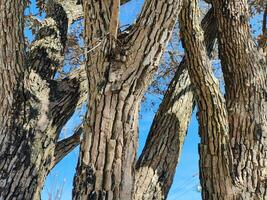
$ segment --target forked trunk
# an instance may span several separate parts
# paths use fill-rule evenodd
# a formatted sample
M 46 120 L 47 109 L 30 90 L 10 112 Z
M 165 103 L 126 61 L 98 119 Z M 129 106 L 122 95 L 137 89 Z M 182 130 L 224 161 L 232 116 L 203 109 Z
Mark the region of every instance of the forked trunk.
M 133 191 L 138 131 L 138 115 L 140 103 L 143 95 L 159 62 L 160 58 L 172 32 L 180 6 L 180 1 L 176 0 L 171 2 L 164 1 L 146 0 L 138 21 L 134 25 L 124 32 L 118 32 L 119 6 L 120 1 L 112 1 L 114 2 L 88 0 L 84 1 L 85 27 L 86 54 L 87 58 L 86 63 L 86 70 L 89 84 L 88 91 L 89 98 L 88 111 L 85 124 L 85 131 L 80 152 L 80 157 L 74 182 L 74 188 L 73 193 L 74 199 L 116 199 L 131 200 Z M 160 14 L 155 12 L 154 9 L 161 10 Z

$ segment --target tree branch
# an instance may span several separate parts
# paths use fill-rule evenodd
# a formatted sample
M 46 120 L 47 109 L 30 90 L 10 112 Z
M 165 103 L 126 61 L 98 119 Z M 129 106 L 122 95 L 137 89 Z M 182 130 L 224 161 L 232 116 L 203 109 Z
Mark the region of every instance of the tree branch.
M 178 67 L 174 77 L 171 82 L 152 124 L 145 146 L 137 163 L 136 170 L 134 198 L 135 200 L 148 199 L 166 199 L 169 190 L 171 186 L 175 171 L 177 165 L 181 154 L 182 148 L 194 106 L 193 99 L 193 90 L 187 68 L 188 63 L 186 61 L 184 57 L 182 61 Z M 217 33 L 217 23 L 214 19 L 213 9 L 210 9 L 202 20 L 202 26 L 205 31 L 205 41 L 208 54 L 210 55 L 213 49 Z
M 126 54 L 128 54 L 134 58 L 134 62 L 128 62 L 126 65 L 130 67 L 123 74 L 130 74 L 135 71 L 136 71 L 133 75 L 139 76 L 137 82 L 137 87 L 142 88 L 146 88 L 150 81 L 153 74 L 157 68 L 162 54 L 169 40 L 177 18 L 179 12 L 181 7 L 181 0 L 175 0 L 170 2 L 166 1 L 146 0 L 144 4 L 141 12 L 136 23 L 122 34 L 126 34 L 123 40 L 125 43 Z
M 57 142 L 56 145 L 54 155 L 53 166 L 50 167 L 52 168 L 59 162 L 70 152 L 80 144 L 81 137 L 83 130 L 82 132 L 82 127 L 79 127 L 74 133 L 73 135 L 67 138 Z
M 31 44 L 30 48 L 29 59 L 28 61 L 30 69 L 32 69 L 41 76 L 42 79 L 49 79 L 53 78 L 58 68 L 62 66 L 64 58 L 64 52 L 66 44 L 67 38 L 68 19 L 63 7 L 59 4 L 49 1 L 50 2 L 47 6 L 46 18 L 42 23 L 41 21 L 41 26 L 36 36 L 35 41 Z
M 60 131 L 73 114 L 79 102 L 82 103 L 80 98 L 84 91 L 85 75 L 83 69 L 85 68 L 80 68 L 72 72 L 66 77 L 62 79 L 53 80 L 54 75 L 58 67 L 62 67 L 64 58 L 64 51 L 67 39 L 67 35 L 68 19 L 63 7 L 59 4 L 53 1 L 49 1 L 46 13 L 47 15 L 45 20 L 41 25 L 40 29 L 37 34 L 36 38 L 30 49 L 28 62 L 31 70 L 27 78 L 26 85 L 28 90 L 31 94 L 30 103 L 37 111 L 36 119 L 40 125 L 36 128 L 39 132 L 36 131 L 36 145 L 39 145 L 39 138 L 42 133 L 42 140 L 45 151 L 54 152 L 54 141 L 57 141 Z M 43 158 L 48 169 L 54 166 L 49 156 L 47 158 Z M 40 101 L 36 101 L 37 98 Z
M 87 97 L 87 87 L 86 74 L 82 65 L 80 68 L 73 71 L 66 77 L 61 80 L 54 80 L 50 81 L 50 87 L 51 91 L 50 96 L 50 112 L 51 122 L 55 129 L 58 137 L 61 129 L 66 123 L 73 114 L 76 108 L 81 105 L 86 101 Z

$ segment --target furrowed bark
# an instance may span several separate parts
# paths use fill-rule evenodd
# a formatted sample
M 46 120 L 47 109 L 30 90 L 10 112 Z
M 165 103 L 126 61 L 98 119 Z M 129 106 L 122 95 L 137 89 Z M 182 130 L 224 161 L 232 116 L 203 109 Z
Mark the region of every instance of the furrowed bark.
M 159 2 L 154 0 L 146 1 L 140 16 L 136 24 L 129 30 L 130 34 L 124 33 L 116 35 L 116 30 L 118 27 L 117 17 L 114 17 L 114 5 L 105 1 L 96 2 L 87 0 L 83 4 L 85 16 L 85 30 L 86 56 L 87 56 L 86 67 L 89 85 L 88 91 L 89 97 L 89 103 L 78 165 L 74 182 L 73 199 L 80 199 L 131 199 L 132 195 L 137 145 L 138 129 L 138 113 L 140 102 L 159 61 L 161 55 L 165 46 L 169 39 L 176 19 L 180 1 L 176 0 L 169 3 L 164 1 Z M 161 11 L 160 14 L 154 12 L 155 9 Z
M 192 88 L 186 64 L 185 57 L 180 64 L 159 108 L 153 122 L 143 151 L 137 163 L 136 169 L 134 194 L 132 199 L 143 199 L 147 200 L 151 199 L 166 199 L 174 177 L 176 167 L 178 163 L 186 134 L 191 117 L 194 105 L 193 101 L 194 101 Z M 216 37 L 217 29 L 216 19 L 215 21 L 212 8 L 205 16 L 202 21 L 202 26 L 204 30 L 206 47 L 209 55 L 211 54 Z
M 1 47 L 3 50 L 0 55 L 0 84 L 0 110 L 2 114 L 0 118 L 0 156 L 1 160 L 0 169 L 0 199 L 39 199 L 45 177 L 53 165 L 52 159 L 54 155 L 55 145 L 58 137 L 58 133 L 64 124 L 74 111 L 79 95 L 79 85 L 74 78 L 70 80 L 55 81 L 51 79 L 57 67 L 62 64 L 67 31 L 67 20 L 66 15 L 61 6 L 51 1 L 47 9 L 47 18 L 42 24 L 37 36 L 30 49 L 28 60 L 24 62 L 24 57 L 26 53 L 24 49 L 23 28 L 24 20 L 23 16 L 25 1 L 1 1 L 0 20 L 0 37 Z M 60 113 L 56 113 L 56 109 L 61 108 Z
M 79 127 L 74 133 L 73 135 L 69 137 L 57 142 L 55 149 L 54 158 L 54 166 L 70 152 L 80 144 L 80 141 L 82 133 L 82 127 Z
M 28 131 L 23 126 L 24 119 L 23 110 L 25 109 L 24 100 L 23 81 L 25 66 L 25 55 L 23 31 L 24 20 L 23 15 L 25 1 L 13 0 L 15 1 L 0 1 L 0 45 L 1 49 L 0 54 L 0 122 L 0 173 L 0 199 L 4 199 L 19 198 L 24 192 L 28 192 L 24 186 L 19 189 L 18 188 L 16 193 L 13 193 L 14 189 L 20 185 L 20 181 L 26 181 L 27 176 L 23 175 L 30 172 L 25 170 L 28 169 L 30 151 L 26 151 L 27 146 L 28 146 L 26 138 Z M 32 184 L 31 179 L 29 179 L 28 185 Z M 24 152 L 18 151 L 25 148 Z
M 190 119 L 192 114 L 193 104 L 193 95 L 191 85 L 185 63 L 182 63 L 179 67 L 173 80 L 155 117 L 143 151 L 137 163 L 136 169 L 134 190 L 133 199 L 138 200 L 144 199 L 148 200 L 157 199 L 166 199 L 169 190 L 173 179 L 176 167 L 178 162 Z
M 229 114 L 228 118 L 229 124 L 229 129 L 231 145 L 234 158 L 233 169 L 233 174 L 235 183 L 239 192 L 238 199 L 258 199 L 262 200 L 267 198 L 267 113 L 267 92 L 266 56 L 259 52 L 256 45 L 251 36 L 249 25 L 249 17 L 247 1 L 243 0 L 233 1 L 217 0 L 213 0 L 213 3 L 218 21 L 219 27 L 219 55 L 221 60 L 223 73 L 225 82 L 227 109 Z
M 199 128 L 199 133 L 201 138 L 201 142 L 199 146 L 200 160 L 200 175 L 202 190 L 202 199 L 223 200 L 228 200 L 235 199 L 231 175 L 232 158 L 228 135 L 229 133 L 228 122 L 225 102 L 220 91 L 218 80 L 214 77 L 211 64 L 207 55 L 203 40 L 204 39 L 202 30 L 199 24 L 199 11 L 196 0 L 191 1 L 185 0 L 183 8 L 180 15 L 180 21 L 182 37 L 184 44 L 186 55 L 187 66 L 189 73 L 190 79 L 194 87 L 197 97 Z

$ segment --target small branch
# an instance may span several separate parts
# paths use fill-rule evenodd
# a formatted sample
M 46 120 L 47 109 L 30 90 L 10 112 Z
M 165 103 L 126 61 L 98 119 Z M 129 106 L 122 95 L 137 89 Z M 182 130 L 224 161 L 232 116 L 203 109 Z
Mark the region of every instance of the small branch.
M 67 138 L 60 141 L 56 144 L 54 156 L 54 166 L 60 161 L 70 152 L 80 144 L 80 138 L 82 134 L 82 127 L 79 127 L 74 133 L 73 135 Z
M 62 128 L 74 113 L 76 108 L 86 101 L 87 97 L 86 84 L 87 86 L 86 75 L 83 67 L 79 67 L 81 68 L 75 70 L 68 75 L 64 78 L 60 80 L 54 80 L 50 81 L 50 115 L 52 123 L 56 130 L 57 136 Z
M 119 14 L 120 4 L 120 0 L 114 0 L 112 5 L 111 12 L 111 18 L 109 28 L 110 35 L 114 38 L 117 39 L 117 35 L 119 23 Z
M 69 20 L 69 24 L 71 24 L 77 20 L 78 20 L 84 17 L 83 16 L 82 1 L 80 0 L 57 0 L 58 3 L 62 5 L 62 6 L 66 12 L 68 16 Z M 121 0 L 120 5 L 123 5 L 129 2 L 131 0 Z
M 266 4 L 263 16 L 263 22 L 262 31 L 264 36 L 266 36 L 267 34 L 267 2 Z

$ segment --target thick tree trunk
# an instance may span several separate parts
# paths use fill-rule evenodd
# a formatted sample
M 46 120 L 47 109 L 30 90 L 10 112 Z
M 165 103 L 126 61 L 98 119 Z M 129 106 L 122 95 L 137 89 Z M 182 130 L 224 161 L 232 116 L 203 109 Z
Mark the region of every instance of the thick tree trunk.
M 252 199 L 259 200 L 267 199 L 267 114 L 267 84 L 266 57 L 258 51 L 256 45 L 251 36 L 249 25 L 249 21 L 248 5 L 246 0 L 230 1 L 220 1 L 214 0 L 213 2 L 216 12 L 219 24 L 219 47 L 225 83 L 226 93 L 226 99 L 228 114 L 230 140 L 234 159 L 233 168 L 233 173 L 235 184 L 239 192 L 238 199 Z
M 87 58 L 86 68 L 89 85 L 89 104 L 84 131 L 84 135 L 81 146 L 80 156 L 74 183 L 73 198 L 76 199 L 132 199 L 136 154 L 137 147 L 138 115 L 139 107 L 141 99 L 149 83 L 158 63 L 164 49 L 170 37 L 176 18 L 180 1 L 176 0 L 172 2 L 151 0 L 146 1 L 137 23 L 125 32 L 118 34 L 118 29 L 119 1 L 108 2 L 104 1 L 97 2 L 89 0 L 84 2 L 86 54 Z M 161 11 L 160 14 L 154 12 L 154 9 Z
M 23 89 L 23 81 L 25 65 L 24 50 L 23 25 L 23 14 L 25 2 L 23 1 L 16 0 L 1 2 L 0 17 L 0 45 L 1 49 L 0 54 L 0 122 L 0 161 L 0 199 L 23 199 L 25 196 L 29 198 L 29 194 L 33 192 L 34 184 L 36 184 L 34 169 L 31 164 L 29 146 L 27 138 L 30 132 L 27 128 L 23 126 L 25 118 L 22 112 L 25 108 L 24 99 L 25 101 L 25 95 Z M 28 186 L 25 185 L 26 180 Z
M 26 62 L 23 32 L 24 18 L 23 17 L 25 1 L 0 1 L 0 44 L 1 48 L 0 57 L 0 153 L 0 199 L 8 200 L 11 199 L 38 199 L 44 182 L 45 177 L 57 161 L 62 157 L 61 152 L 56 151 L 58 135 L 62 127 L 70 117 L 74 111 L 79 97 L 79 84 L 77 84 L 76 78 L 55 81 L 51 79 L 55 71 L 51 66 L 60 65 L 63 60 L 64 49 L 66 41 L 67 25 L 67 20 L 65 12 L 59 4 L 52 3 L 48 5 L 47 14 L 47 18 L 41 26 L 36 39 L 33 43 L 30 50 L 28 59 Z
M 133 199 L 139 200 L 144 199 L 144 200 L 155 199 L 166 199 L 169 190 L 171 186 L 177 164 L 181 153 L 189 122 L 191 118 L 193 107 L 194 107 L 192 86 L 189 77 L 185 57 L 180 64 L 159 108 L 159 109 L 153 121 L 148 138 L 147 138 L 145 147 L 137 163 L 136 169 L 134 194 Z M 217 33 L 217 27 L 216 20 L 214 20 L 213 10 L 211 9 L 202 20 L 202 26 L 205 31 L 205 37 L 206 47 L 209 55 L 212 52 Z
M 186 54 L 186 59 L 188 63 L 188 69 L 191 81 L 194 86 L 197 97 L 197 102 L 199 110 L 198 114 L 199 126 L 199 133 L 201 137 L 201 144 L 199 145 L 200 161 L 200 174 L 202 189 L 202 195 L 203 199 L 220 200 L 228 200 L 235 199 L 231 175 L 231 152 L 228 135 L 229 131 L 228 126 L 226 108 L 223 98 L 220 92 L 218 81 L 213 74 L 211 64 L 207 55 L 202 31 L 199 24 L 199 10 L 197 4 L 197 0 L 189 1 L 185 0 L 183 9 L 182 9 L 180 17 L 182 37 L 183 37 Z
M 226 199 L 266 199 L 267 195 L 266 188 L 267 167 L 266 162 L 267 143 L 266 138 L 267 130 L 266 111 L 267 107 L 266 96 L 267 85 L 266 66 L 266 61 L 264 55 L 259 52 L 251 36 L 248 23 L 248 6 L 246 1 L 220 1 L 214 0 L 213 3 L 218 21 L 219 31 L 219 49 L 225 83 L 226 93 L 226 104 L 214 97 L 216 94 L 217 89 L 210 94 L 206 94 L 205 98 L 200 96 L 206 92 L 201 89 L 201 80 L 206 80 L 209 76 L 209 72 L 204 69 L 197 70 L 201 64 L 195 60 L 201 54 L 196 49 L 201 49 L 197 42 L 201 35 L 197 26 L 196 20 L 191 20 L 189 15 L 185 15 L 183 28 L 187 42 L 185 42 L 189 59 L 192 54 L 195 58 L 191 58 L 195 63 L 195 67 L 192 71 L 190 76 L 191 80 L 197 83 L 196 88 L 202 92 L 199 92 L 200 126 L 203 128 L 202 135 L 202 141 L 208 141 L 207 145 L 200 148 L 200 155 L 206 155 L 205 159 L 201 158 L 202 162 L 201 169 L 202 185 L 203 189 L 202 194 L 204 199 L 225 199 L 223 188 L 232 187 L 234 194 L 231 198 L 231 192 L 229 191 L 230 196 Z M 232 181 L 217 184 L 211 181 L 221 179 L 217 176 L 213 179 L 209 179 L 214 169 L 219 168 L 218 163 L 223 166 L 222 171 L 227 181 L 230 173 Z M 206 133 L 215 133 L 214 130 L 224 130 L 214 139 L 212 135 L 206 138 L 204 132 L 206 127 Z M 220 151 L 221 143 L 216 143 L 223 133 L 227 136 L 223 139 L 226 143 Z M 218 157 L 213 163 L 209 157 L 209 152 L 215 152 Z M 185 31 L 195 26 L 194 37 L 186 37 L 191 34 Z M 216 115 L 212 108 L 219 108 Z M 204 113 L 209 113 L 212 111 L 213 115 L 201 115 Z M 231 152 L 228 152 L 228 142 L 231 146 Z M 202 53 L 202 64 L 206 59 Z M 213 170 L 206 170 L 205 166 L 210 168 Z M 217 118 L 219 113 L 223 118 Z M 210 85 L 209 90 L 214 89 Z M 216 189 L 220 184 L 220 190 Z M 188 24 L 186 19 L 190 19 Z M 227 152 L 222 154 L 219 152 Z M 211 95 L 212 99 L 208 98 Z
M 98 95 L 89 108 L 90 116 L 89 123 L 85 125 L 85 129 L 92 131 L 90 135 L 84 135 L 83 141 L 81 145 L 81 149 L 80 158 L 77 170 L 78 176 L 76 176 L 75 182 L 77 187 L 73 197 L 78 199 L 79 196 L 86 196 L 90 199 L 120 199 L 128 199 L 131 194 L 132 180 L 134 171 L 132 163 L 135 160 L 137 144 L 137 133 L 138 129 L 137 125 L 140 97 L 134 95 L 132 89 L 128 85 L 127 87 L 127 82 L 123 84 L 123 89 L 114 93 L 108 89 L 111 85 L 104 86 L 103 91 L 107 91 L 102 96 Z M 87 187 L 84 187 L 83 183 L 87 183 Z

